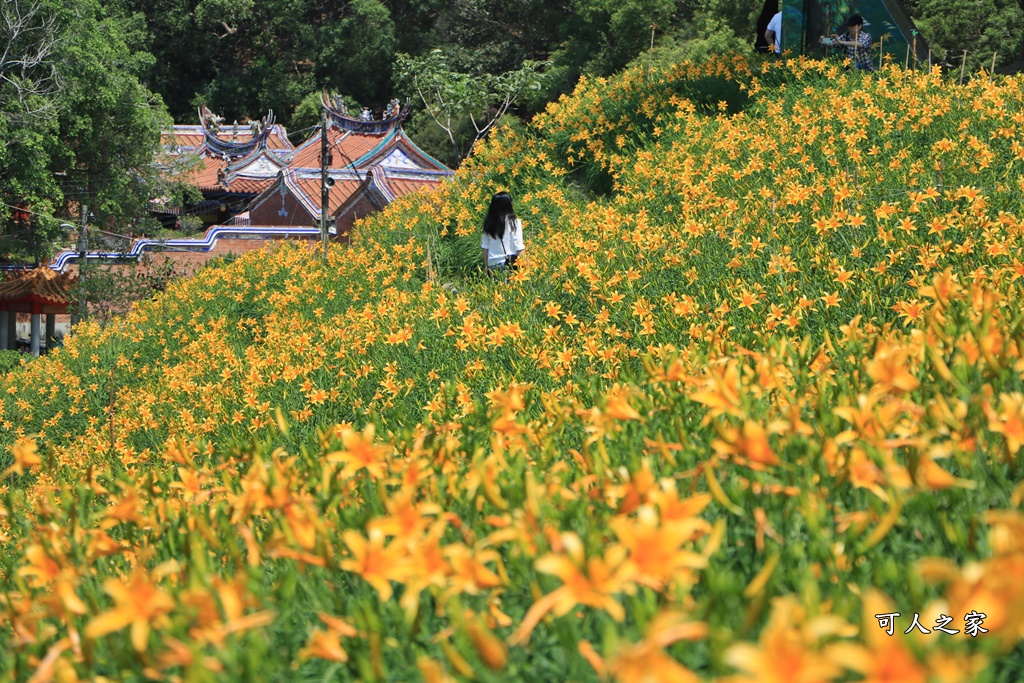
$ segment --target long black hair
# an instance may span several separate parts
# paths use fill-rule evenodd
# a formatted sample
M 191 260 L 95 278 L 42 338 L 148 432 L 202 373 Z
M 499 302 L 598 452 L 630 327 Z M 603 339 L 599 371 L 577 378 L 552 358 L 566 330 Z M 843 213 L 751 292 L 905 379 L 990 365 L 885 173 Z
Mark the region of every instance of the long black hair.
M 766 0 L 763 7 L 756 24 L 755 51 L 767 53 L 773 51 L 773 46 L 769 46 L 765 38 L 768 25 L 775 14 L 779 12 L 779 4 L 778 0 Z
M 513 208 L 511 196 L 508 192 L 499 192 L 493 196 L 483 225 L 483 232 L 498 240 L 503 239 L 507 225 L 512 224 L 516 216 Z

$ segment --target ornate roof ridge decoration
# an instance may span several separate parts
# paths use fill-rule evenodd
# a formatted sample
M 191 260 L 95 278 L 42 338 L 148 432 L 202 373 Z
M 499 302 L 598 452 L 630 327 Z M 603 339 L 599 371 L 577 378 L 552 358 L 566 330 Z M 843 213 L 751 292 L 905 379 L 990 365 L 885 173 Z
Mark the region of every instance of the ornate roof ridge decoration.
M 265 158 L 269 164 L 275 166 L 279 169 L 285 168 L 289 165 L 277 155 L 267 148 L 255 149 L 247 155 L 230 160 L 225 169 L 225 172 L 229 179 L 239 176 L 242 170 L 263 158 Z M 275 177 L 278 171 L 276 169 L 274 172 L 262 177 Z
M 43 301 L 56 305 L 65 305 L 73 302 L 70 290 L 72 286 L 77 280 L 77 276 L 71 273 L 58 273 L 48 267 L 26 268 L 9 271 L 0 282 L 0 301 L 11 301 L 31 299 Z
M 346 107 L 339 96 L 333 96 L 325 89 L 321 98 L 322 104 L 332 123 L 342 130 L 371 135 L 382 135 L 401 125 L 411 111 L 411 100 L 407 98 L 404 106 L 397 98 L 390 101 L 388 107 L 382 114 L 382 119 L 374 120 L 369 108 L 364 108 L 358 117 L 350 116 Z
M 235 157 L 248 155 L 256 149 L 266 147 L 268 139 L 275 122 L 273 111 L 268 109 L 268 114 L 261 120 L 248 122 L 250 138 L 242 142 L 236 142 L 224 139 L 220 135 L 223 118 L 212 113 L 206 106 L 202 105 L 198 110 L 200 123 L 205 137 L 205 144 L 212 154 L 222 156 Z

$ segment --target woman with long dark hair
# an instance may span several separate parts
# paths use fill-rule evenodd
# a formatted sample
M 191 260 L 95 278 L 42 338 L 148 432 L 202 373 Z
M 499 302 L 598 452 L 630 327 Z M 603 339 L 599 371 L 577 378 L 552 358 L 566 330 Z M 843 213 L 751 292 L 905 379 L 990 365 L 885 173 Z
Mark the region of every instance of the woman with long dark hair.
M 523 230 L 521 222 L 514 212 L 511 197 L 508 192 L 499 192 L 493 196 L 486 216 L 484 220 L 481 244 L 484 262 L 488 269 L 506 268 L 517 269 L 517 259 L 524 252 Z
M 773 18 L 780 11 L 779 0 L 767 0 L 764 4 L 756 25 L 756 33 L 754 47 L 756 52 L 768 54 L 774 52 L 775 46 L 770 45 L 765 35 Z

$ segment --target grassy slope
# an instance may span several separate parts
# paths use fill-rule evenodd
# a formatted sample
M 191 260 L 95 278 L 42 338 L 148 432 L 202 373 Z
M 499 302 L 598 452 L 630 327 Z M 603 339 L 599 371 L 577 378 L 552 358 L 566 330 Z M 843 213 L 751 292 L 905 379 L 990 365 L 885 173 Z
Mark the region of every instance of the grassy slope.
M 814 62 L 755 75 L 742 62 L 586 83 L 521 132 L 498 136 L 441 193 L 401 201 L 361 227 L 353 249 L 332 251 L 327 265 L 293 246 L 202 272 L 105 330 L 86 329 L 62 352 L 0 378 L 0 467 L 12 463 L 14 440 L 32 434 L 43 462 L 7 492 L 3 576 L 7 621 L 34 638 L 0 630 L 0 647 L 17 652 L 0 670 L 22 679 L 69 629 L 86 631 L 87 653 L 62 647 L 59 660 L 85 674 L 160 669 L 202 679 L 207 668 L 223 666 L 239 678 L 279 679 L 298 661 L 302 676 L 429 677 L 434 661 L 460 676 L 460 655 L 481 679 L 594 678 L 601 667 L 622 678 L 661 647 L 640 639 L 682 613 L 709 626 L 670 653 L 706 677 L 774 661 L 772 633 L 836 670 L 905 665 L 904 672 L 968 669 L 972 652 L 993 659 L 997 678 L 1020 668 L 1020 613 L 990 596 L 1019 601 L 1020 548 L 1004 538 L 1024 528 L 1019 516 L 985 514 L 1018 506 L 1021 369 L 1019 312 L 1022 90 L 1016 80 L 955 86 L 927 74 L 863 81 Z M 529 264 L 510 282 L 472 275 L 481 210 L 499 187 L 511 190 L 526 224 Z M 882 593 L 901 613 L 947 611 L 988 610 L 993 638 L 876 639 Z M 114 577 L 167 591 L 167 608 L 137 619 L 154 630 L 136 649 L 123 629 L 106 634 L 93 618 L 121 604 Z M 527 646 L 513 635 L 571 575 L 578 540 L 595 588 L 535 627 Z M 322 624 L 316 612 L 339 614 L 355 624 L 348 664 L 299 655 Z M 845 652 L 821 649 L 798 625 L 827 612 L 862 630 Z M 515 644 L 503 671 L 490 671 L 485 626 Z M 963 578 L 953 566 L 917 563 L 927 557 L 983 561 L 981 578 Z M 375 424 L 377 451 L 345 428 Z M 729 647 L 762 635 L 757 650 Z M 221 607 L 204 613 L 202 595 Z M 606 564 L 613 578 L 595 581 Z

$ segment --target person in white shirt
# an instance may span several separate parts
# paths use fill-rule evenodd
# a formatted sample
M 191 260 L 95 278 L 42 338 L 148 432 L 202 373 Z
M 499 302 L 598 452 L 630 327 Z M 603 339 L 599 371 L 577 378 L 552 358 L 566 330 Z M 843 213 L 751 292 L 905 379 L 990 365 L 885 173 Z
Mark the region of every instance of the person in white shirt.
M 776 55 L 781 54 L 782 24 L 782 12 L 778 12 L 772 18 L 769 23 L 765 34 L 765 38 L 770 48 Z
M 486 216 L 484 220 L 481 244 L 484 262 L 488 269 L 505 268 L 518 269 L 517 259 L 525 250 L 522 225 L 513 208 L 511 196 L 506 192 L 499 192 L 493 196 Z

